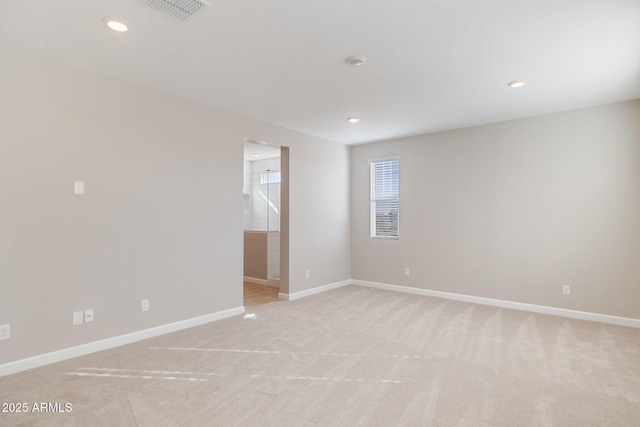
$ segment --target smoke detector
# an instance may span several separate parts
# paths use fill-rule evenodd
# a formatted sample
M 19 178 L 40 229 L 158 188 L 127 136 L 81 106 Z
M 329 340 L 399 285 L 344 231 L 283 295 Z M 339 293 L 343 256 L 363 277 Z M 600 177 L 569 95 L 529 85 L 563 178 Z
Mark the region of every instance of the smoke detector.
M 184 22 L 189 20 L 211 5 L 203 0 L 134 0 L 134 2 L 163 14 L 163 15 L 179 22 Z
M 355 67 L 361 66 L 362 65 L 366 62 L 366 58 L 363 56 L 354 55 L 356 56 L 350 56 L 346 58 L 345 59 L 345 63 L 350 66 Z

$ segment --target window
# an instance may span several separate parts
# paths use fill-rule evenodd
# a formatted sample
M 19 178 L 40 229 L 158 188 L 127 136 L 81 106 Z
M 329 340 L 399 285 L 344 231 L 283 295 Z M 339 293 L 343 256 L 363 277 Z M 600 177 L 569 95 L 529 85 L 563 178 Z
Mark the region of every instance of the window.
M 262 173 L 260 176 L 260 184 L 271 184 L 280 183 L 281 181 L 281 172 L 277 171 L 279 172 L 272 172 Z
M 370 160 L 370 185 L 371 191 L 370 196 L 371 208 L 371 237 L 376 238 L 399 238 L 399 158 L 388 158 L 390 159 Z

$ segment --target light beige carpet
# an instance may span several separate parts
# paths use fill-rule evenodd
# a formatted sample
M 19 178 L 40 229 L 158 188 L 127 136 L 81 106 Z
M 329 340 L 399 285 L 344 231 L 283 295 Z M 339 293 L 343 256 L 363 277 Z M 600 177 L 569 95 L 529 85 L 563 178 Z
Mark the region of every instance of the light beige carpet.
M 0 402 L 28 403 L 30 413 L 0 413 L 1 426 L 474 426 L 640 426 L 640 330 L 352 286 L 292 302 L 276 302 L 252 308 L 246 317 L 240 316 L 26 372 L 0 378 Z M 70 403 L 72 412 L 32 413 L 33 403 Z

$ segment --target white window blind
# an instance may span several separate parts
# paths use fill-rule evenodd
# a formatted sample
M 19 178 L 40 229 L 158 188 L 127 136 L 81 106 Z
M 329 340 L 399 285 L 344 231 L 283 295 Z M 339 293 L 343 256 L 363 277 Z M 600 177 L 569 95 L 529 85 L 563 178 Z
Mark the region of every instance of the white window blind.
M 393 158 L 394 159 L 374 160 L 370 160 L 370 184 L 371 192 L 370 196 L 371 204 L 371 237 L 382 238 L 399 238 L 399 159 Z

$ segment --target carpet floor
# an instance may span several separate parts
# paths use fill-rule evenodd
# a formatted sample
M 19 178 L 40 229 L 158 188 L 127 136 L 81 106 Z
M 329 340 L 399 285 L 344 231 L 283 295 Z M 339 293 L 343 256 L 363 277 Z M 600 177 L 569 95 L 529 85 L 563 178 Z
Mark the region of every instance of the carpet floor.
M 26 404 L 26 413 L 0 412 L 0 426 L 434 426 L 640 426 L 640 330 L 635 329 L 361 287 L 350 286 L 298 300 L 274 302 L 249 308 L 246 314 L 36 369 L 0 378 L 0 403 Z

